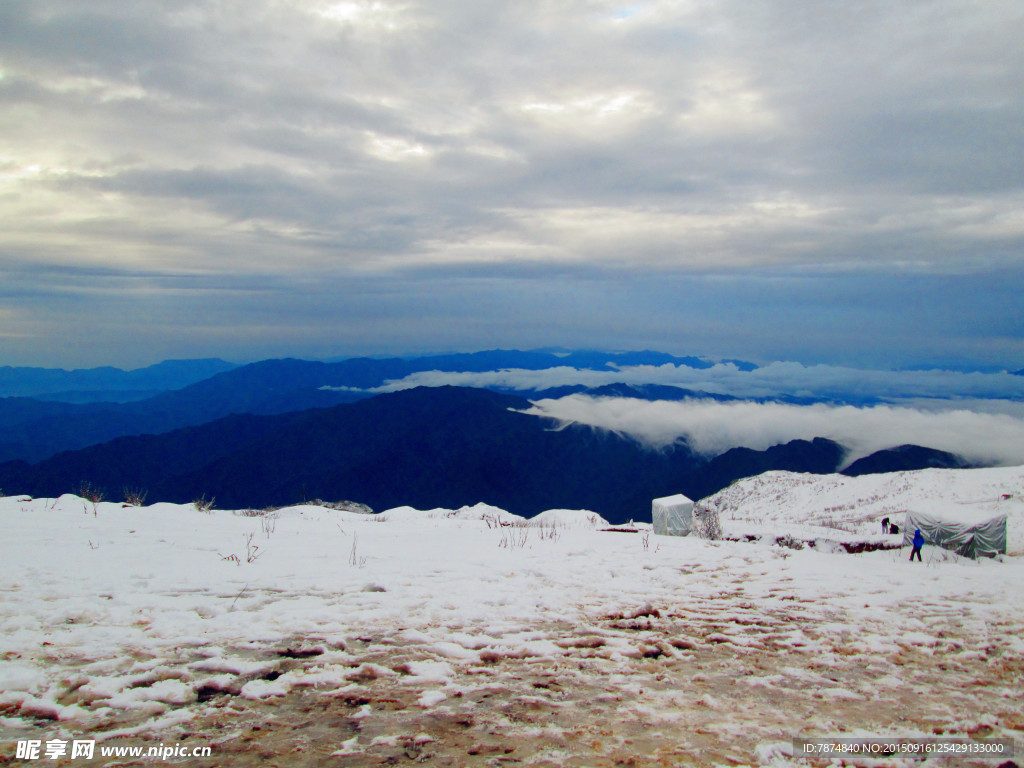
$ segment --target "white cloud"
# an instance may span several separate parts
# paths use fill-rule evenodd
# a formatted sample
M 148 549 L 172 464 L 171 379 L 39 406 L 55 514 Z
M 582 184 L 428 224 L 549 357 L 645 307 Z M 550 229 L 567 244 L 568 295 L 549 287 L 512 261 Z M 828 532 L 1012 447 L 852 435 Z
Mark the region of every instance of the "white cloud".
M 398 137 L 389 137 L 377 135 L 372 132 L 368 132 L 367 152 L 384 160 L 395 161 L 428 157 L 430 153 L 422 144 L 414 142 Z
M 807 366 L 793 362 L 776 362 L 752 371 L 743 370 L 731 363 L 719 363 L 706 370 L 668 364 L 660 366 L 630 366 L 611 371 L 580 370 L 572 367 L 562 367 L 539 370 L 510 369 L 484 372 L 454 372 L 432 371 L 416 373 L 400 380 L 389 382 L 374 391 L 392 391 L 420 386 L 448 385 L 536 390 L 565 385 L 600 386 L 613 383 L 668 385 L 743 398 L 806 397 L 841 400 L 861 400 L 865 398 L 899 401 L 909 398 L 1018 398 L 1024 395 L 1024 378 L 1007 373 L 968 373 L 944 370 L 908 371 L 872 370 L 823 365 Z
M 526 412 L 567 422 L 574 422 L 626 433 L 654 446 L 664 446 L 682 437 L 698 452 L 713 456 L 737 446 L 760 450 L 795 439 L 830 438 L 850 449 L 848 462 L 882 449 L 911 443 L 950 452 L 974 462 L 989 464 L 1024 464 L 1024 403 L 1016 415 L 981 413 L 953 408 L 939 412 L 889 406 L 862 407 L 817 405 L 807 406 L 745 402 L 723 403 L 695 400 L 678 402 L 648 401 L 624 398 L 594 398 L 575 394 L 564 399 L 539 401 Z
M 331 3 L 313 10 L 315 15 L 326 20 L 359 30 L 384 30 L 391 31 L 400 27 L 400 9 L 388 3 L 376 2 L 358 2 L 351 0 Z
M 856 401 L 874 397 L 890 403 L 867 407 L 821 404 L 807 406 L 746 401 L 724 403 L 697 399 L 679 402 L 581 396 L 539 400 L 528 413 L 622 432 L 654 446 L 663 446 L 683 437 L 696 451 L 713 456 L 736 446 L 760 450 L 795 439 L 830 438 L 850 449 L 848 462 L 882 449 L 910 443 L 947 451 L 981 464 L 1024 464 L 1024 378 L 1006 373 L 967 373 L 940 370 L 890 371 L 778 362 L 750 372 L 731 364 L 718 364 L 706 370 L 673 365 L 625 367 L 614 371 L 579 370 L 568 366 L 543 370 L 512 369 L 486 372 L 422 372 L 381 386 L 377 391 L 393 391 L 412 387 L 449 385 L 534 390 L 566 385 L 598 386 L 619 382 L 637 385 L 650 383 L 670 385 L 745 398 L 812 397 Z

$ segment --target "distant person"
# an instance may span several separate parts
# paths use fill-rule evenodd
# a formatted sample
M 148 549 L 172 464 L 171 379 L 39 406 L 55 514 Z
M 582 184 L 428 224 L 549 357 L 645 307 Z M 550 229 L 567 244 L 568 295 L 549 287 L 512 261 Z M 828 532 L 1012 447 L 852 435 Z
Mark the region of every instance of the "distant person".
M 900 530 L 898 526 L 894 524 L 890 524 L 889 529 L 889 533 L 892 534 L 899 534 Z
M 883 535 L 889 533 L 889 524 L 890 520 L 888 517 L 884 517 L 881 523 L 883 531 Z
M 925 542 L 925 538 L 919 529 L 916 529 L 913 541 L 913 547 L 909 561 L 913 561 L 916 554 L 918 562 L 922 562 L 921 550 Z

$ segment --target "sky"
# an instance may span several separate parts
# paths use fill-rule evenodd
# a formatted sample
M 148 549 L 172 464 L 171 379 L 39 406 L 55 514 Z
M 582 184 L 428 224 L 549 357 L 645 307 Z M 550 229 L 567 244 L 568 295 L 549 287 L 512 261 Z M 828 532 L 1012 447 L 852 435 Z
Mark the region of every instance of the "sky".
M 436 0 L 222 0 L 216 1 L 5 0 L 0 6 L 0 365 L 140 367 L 168 358 L 216 356 L 238 362 L 281 356 L 315 357 L 548 347 L 661 350 L 674 353 L 860 367 L 955 366 L 1018 370 L 1024 363 L 1024 66 L 1024 6 L 1015 0 L 822 3 L 805 0 L 656 0 L 652 2 Z

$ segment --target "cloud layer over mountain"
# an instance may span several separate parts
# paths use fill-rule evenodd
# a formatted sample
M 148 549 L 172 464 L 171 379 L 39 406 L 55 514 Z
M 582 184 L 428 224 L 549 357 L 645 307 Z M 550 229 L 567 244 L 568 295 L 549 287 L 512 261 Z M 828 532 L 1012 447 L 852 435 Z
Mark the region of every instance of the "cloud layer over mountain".
M 1024 377 L 1008 373 L 961 372 L 942 370 L 906 371 L 869 370 L 780 362 L 749 371 L 726 362 L 704 369 L 675 365 L 621 367 L 610 372 L 562 367 L 535 371 L 519 369 L 482 372 L 421 372 L 386 384 L 374 391 L 393 391 L 418 386 L 455 385 L 541 391 L 567 385 L 594 387 L 619 382 L 635 385 L 660 384 L 748 399 L 807 398 L 836 401 L 810 405 L 750 402 L 722 403 L 705 400 L 647 402 L 641 399 L 576 396 L 538 401 L 530 413 L 626 433 L 658 447 L 683 437 L 698 451 L 712 456 L 737 446 L 760 450 L 795 439 L 829 438 L 851 449 L 848 462 L 882 449 L 910 443 L 947 451 L 979 464 L 1024 464 Z
M 663 384 L 744 398 L 767 398 L 787 396 L 844 400 L 879 399 L 896 401 L 917 398 L 1024 398 L 1024 377 L 1004 372 L 998 373 L 963 372 L 943 370 L 901 371 L 858 369 L 825 365 L 807 366 L 792 362 L 776 362 L 751 371 L 745 370 L 732 363 L 720 363 L 705 369 L 676 365 L 622 367 L 612 371 L 583 370 L 567 367 L 532 370 L 515 369 L 483 372 L 421 372 L 387 384 L 373 391 L 393 391 L 410 387 L 451 385 L 536 390 L 575 384 L 591 387 L 620 382 L 631 384 Z
M 1024 463 L 1024 407 L 1016 417 L 959 410 L 935 412 L 888 406 L 861 407 L 820 405 L 797 406 L 774 403 L 687 401 L 680 402 L 648 401 L 624 398 L 597 398 L 577 395 L 537 402 L 529 412 L 567 422 L 581 423 L 625 433 L 656 446 L 666 445 L 682 437 L 697 451 L 711 456 L 739 446 L 760 450 L 795 439 L 830 438 L 850 449 L 847 464 L 874 451 L 912 443 L 953 453 L 974 463 L 1015 465 Z

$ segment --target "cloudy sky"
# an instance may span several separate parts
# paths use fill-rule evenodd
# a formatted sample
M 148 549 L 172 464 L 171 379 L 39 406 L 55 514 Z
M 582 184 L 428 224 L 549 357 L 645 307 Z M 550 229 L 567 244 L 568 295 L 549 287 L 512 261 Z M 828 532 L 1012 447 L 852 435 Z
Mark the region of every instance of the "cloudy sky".
M 1020 0 L 818 2 L 808 0 L 660 0 L 632 3 L 574 0 L 343 0 L 4 0 L 0 5 L 0 364 L 135 367 L 170 357 L 219 356 L 239 362 L 281 355 L 310 357 L 544 346 L 657 349 L 683 354 L 860 366 L 954 365 L 1024 368 L 1024 20 Z

